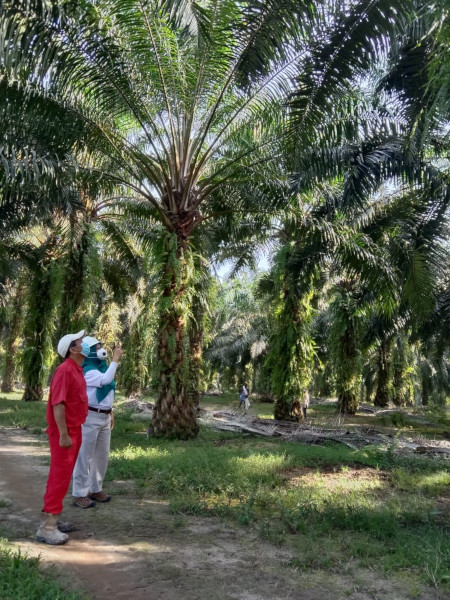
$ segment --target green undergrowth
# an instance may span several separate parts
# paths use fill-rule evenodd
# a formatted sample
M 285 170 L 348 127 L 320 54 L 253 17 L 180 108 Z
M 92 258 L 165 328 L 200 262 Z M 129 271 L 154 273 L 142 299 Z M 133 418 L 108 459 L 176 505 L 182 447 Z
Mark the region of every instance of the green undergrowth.
M 429 415 L 415 414 L 406 414 L 400 411 L 396 411 L 385 415 L 373 415 L 371 423 L 375 427 L 379 426 L 391 428 L 395 428 L 403 433 L 413 432 L 424 436 L 432 438 L 436 436 L 440 438 L 445 436 L 448 440 L 450 436 L 450 419 L 443 413 L 429 413 Z
M 43 401 L 37 402 L 22 402 L 23 392 L 16 391 L 11 393 L 0 393 L 0 426 L 27 430 L 37 433 L 43 433 L 47 427 L 46 420 L 46 413 L 47 399 L 45 396 Z M 123 397 L 119 393 L 119 398 L 123 401 Z
M 133 419 L 130 412 L 120 407 L 119 400 L 107 480 L 133 480 L 140 494 L 166 498 L 174 515 L 182 519 L 187 515 L 209 515 L 250 528 L 262 539 L 292 548 L 292 567 L 305 570 L 323 569 L 338 570 L 350 563 L 379 570 L 413 572 L 427 583 L 447 590 L 450 584 L 450 520 L 448 512 L 450 481 L 448 462 L 419 455 L 398 456 L 392 447 L 367 447 L 359 451 L 332 443 L 322 446 L 283 442 L 279 440 L 232 433 L 220 433 L 202 426 L 197 439 L 189 441 L 169 441 L 146 437 L 148 422 Z M 0 424 L 10 426 L 11 420 L 28 423 L 28 428 L 38 427 L 45 414 L 45 402 L 33 408 L 13 400 L 0 400 Z M 324 410 L 314 409 L 321 418 L 330 411 L 330 404 Z
M 39 558 L 30 558 L 13 549 L 6 540 L 0 538 L 0 598 L 7 600 L 84 600 L 86 596 L 78 592 L 70 592 L 64 589 L 53 580 L 53 576 L 49 573 L 43 573 L 39 565 Z
M 174 514 L 211 515 L 255 528 L 261 538 L 277 544 L 288 544 L 298 557 L 296 567 L 306 569 L 326 568 L 337 569 L 355 558 L 361 565 L 392 571 L 413 569 L 429 584 L 446 587 L 449 582 L 450 564 L 449 517 L 439 505 L 439 497 L 449 493 L 450 475 L 446 462 L 419 456 L 396 456 L 392 449 L 371 447 L 355 451 L 341 445 L 314 446 L 219 432 L 202 427 L 196 440 L 183 442 L 148 439 L 142 431 L 142 423 L 133 422 L 127 413 L 121 416 L 114 442 L 108 476 L 112 479 L 133 479 L 140 489 L 166 497 Z
M 21 402 L 22 393 L 16 392 L 7 394 L 0 394 L 0 425 L 3 426 L 24 429 L 36 434 L 41 433 L 45 430 L 46 426 L 45 414 L 46 402 Z

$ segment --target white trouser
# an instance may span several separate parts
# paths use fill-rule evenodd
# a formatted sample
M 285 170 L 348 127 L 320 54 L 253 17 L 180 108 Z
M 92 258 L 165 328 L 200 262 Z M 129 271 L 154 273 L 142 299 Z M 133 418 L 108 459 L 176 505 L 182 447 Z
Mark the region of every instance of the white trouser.
M 88 411 L 88 415 L 86 420 L 82 427 L 82 443 L 75 466 L 73 473 L 72 494 L 75 497 L 85 497 L 89 492 L 94 493 L 102 491 L 103 480 L 107 469 L 110 448 L 111 428 L 111 415 Z

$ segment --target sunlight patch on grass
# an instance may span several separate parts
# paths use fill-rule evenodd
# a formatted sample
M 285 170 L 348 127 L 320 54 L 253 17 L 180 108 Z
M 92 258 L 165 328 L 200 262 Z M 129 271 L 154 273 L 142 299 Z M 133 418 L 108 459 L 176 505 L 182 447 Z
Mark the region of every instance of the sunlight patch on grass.
M 155 448 L 145 448 L 137 446 L 129 445 L 121 450 L 116 450 L 111 453 L 111 457 L 113 458 L 129 460 L 138 460 L 141 458 L 146 458 L 165 457 L 169 455 L 169 451 L 167 449 Z
M 335 491 L 338 493 L 363 492 L 369 490 L 381 489 L 385 487 L 384 474 L 374 469 L 368 469 L 358 470 L 348 469 L 344 471 L 328 472 L 312 471 L 312 469 L 295 469 L 287 474 L 288 484 L 293 487 L 308 485 Z
M 232 459 L 236 464 L 238 471 L 242 473 L 257 473 L 260 475 L 271 473 L 279 471 L 288 464 L 288 458 L 284 453 L 280 454 L 263 454 L 253 453 L 245 457 L 236 457 Z
M 423 492 L 432 494 L 441 493 L 446 489 L 450 489 L 450 471 L 447 469 L 433 473 L 425 473 L 409 472 L 404 469 L 393 469 L 391 473 L 391 481 L 394 486 L 401 490 L 415 490 L 419 489 Z
M 23 391 L 12 391 L 14 392 L 6 393 L 2 392 L 0 395 L 0 401 L 3 400 L 20 400 L 23 396 Z

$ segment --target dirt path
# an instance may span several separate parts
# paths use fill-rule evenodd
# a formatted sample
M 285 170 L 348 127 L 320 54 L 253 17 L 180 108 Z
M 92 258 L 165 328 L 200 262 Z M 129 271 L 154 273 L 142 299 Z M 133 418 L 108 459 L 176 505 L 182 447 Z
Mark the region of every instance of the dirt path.
M 262 543 L 253 529 L 240 529 L 211 518 L 173 516 L 165 503 L 142 497 L 134 490 L 132 482 L 115 482 L 107 488 L 114 496 L 112 502 L 86 511 L 71 506 L 69 495 L 65 502 L 64 518 L 73 522 L 77 528 L 66 545 L 54 548 L 34 541 L 47 473 L 48 451 L 43 437 L 34 436 L 24 431 L 0 429 L 0 500 L 6 500 L 8 505 L 0 508 L 0 527 L 14 543 L 30 556 L 40 556 L 43 566 L 56 565 L 68 587 L 85 590 L 94 600 L 176 600 L 368 600 L 405 600 L 412 598 L 423 600 L 439 600 L 444 597 L 433 589 L 413 590 L 408 582 L 380 580 L 371 571 L 354 573 L 350 567 L 346 573 L 340 575 L 320 572 L 303 574 L 287 566 L 290 556 L 289 550 Z

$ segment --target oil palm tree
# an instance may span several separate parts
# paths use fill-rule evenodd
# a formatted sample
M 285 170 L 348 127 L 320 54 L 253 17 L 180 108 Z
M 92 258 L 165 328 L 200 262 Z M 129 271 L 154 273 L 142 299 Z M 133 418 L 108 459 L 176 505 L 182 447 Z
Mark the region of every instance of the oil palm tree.
M 42 95 L 51 101 L 40 117 L 50 123 L 54 106 L 67 110 L 68 122 L 82 123 L 76 159 L 80 169 L 90 169 L 120 186 L 124 195 L 132 194 L 152 207 L 155 218 L 162 224 L 160 245 L 162 294 L 158 348 L 159 388 L 152 426 L 155 434 L 188 437 L 197 432 L 194 412 L 187 396 L 183 378 L 187 300 L 192 282 L 191 238 L 193 231 L 219 212 L 275 210 L 277 198 L 271 198 L 267 207 L 262 189 L 267 178 L 279 177 L 281 160 L 280 140 L 285 129 L 286 107 L 291 105 L 293 146 L 309 145 L 309 137 L 326 115 L 333 112 L 332 95 L 343 96 L 350 86 L 355 71 L 362 72 L 375 55 L 383 54 L 389 39 L 406 16 L 412 3 L 402 0 L 393 7 L 390 1 L 310 3 L 296 0 L 272 1 L 209 0 L 199 4 L 184 0 L 113 0 L 72 2 L 4 1 L 1 16 L 3 70 L 9 82 L 17 81 L 28 90 L 30 101 Z M 90 147 L 89 160 L 84 154 L 85 147 Z

